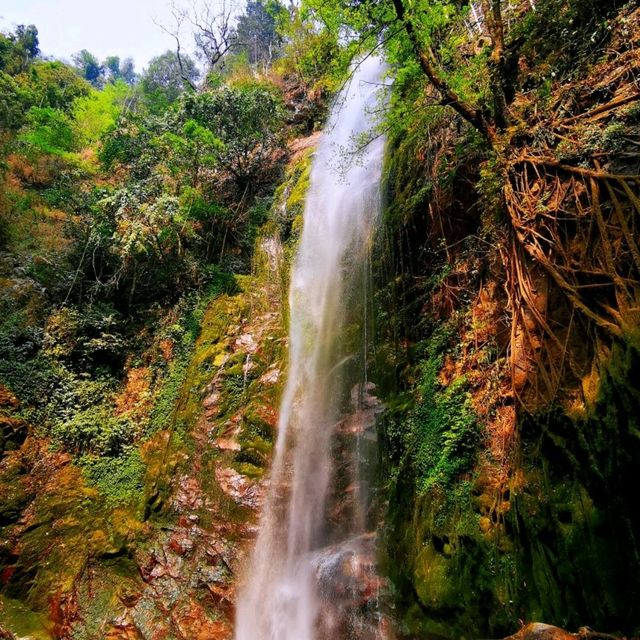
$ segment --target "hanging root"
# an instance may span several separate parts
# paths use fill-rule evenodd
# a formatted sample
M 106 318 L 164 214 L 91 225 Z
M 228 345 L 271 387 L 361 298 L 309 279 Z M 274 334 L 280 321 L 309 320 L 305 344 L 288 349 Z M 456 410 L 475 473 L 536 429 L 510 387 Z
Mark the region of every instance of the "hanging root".
M 640 289 L 640 249 L 636 240 L 640 221 L 640 198 L 636 195 L 640 184 L 640 176 L 616 174 L 603 171 L 595 160 L 593 168 L 568 166 L 549 158 L 522 155 L 510 164 L 504 192 L 505 203 L 512 229 L 510 253 L 507 262 L 507 287 L 512 318 L 511 359 L 514 393 L 525 407 L 547 403 L 557 397 L 568 370 L 578 379 L 584 375 L 586 365 L 569 347 L 576 331 L 589 334 L 590 326 L 611 339 L 620 338 L 640 320 L 638 297 Z

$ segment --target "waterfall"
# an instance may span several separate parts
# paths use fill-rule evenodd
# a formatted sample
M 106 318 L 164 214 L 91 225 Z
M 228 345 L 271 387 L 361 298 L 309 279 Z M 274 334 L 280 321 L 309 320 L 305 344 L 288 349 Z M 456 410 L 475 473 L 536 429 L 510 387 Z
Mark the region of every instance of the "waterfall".
M 269 491 L 245 585 L 240 592 L 236 616 L 236 640 L 315 640 L 340 637 L 341 614 L 359 589 L 355 583 L 361 575 L 366 534 L 366 500 L 359 456 L 365 456 L 367 442 L 374 439 L 372 415 L 378 410 L 365 373 L 366 299 L 370 244 L 380 212 L 380 185 L 384 140 L 378 136 L 356 154 L 355 150 L 374 127 L 384 63 L 371 56 L 354 67 L 352 77 L 336 100 L 326 129 L 313 160 L 310 185 L 305 204 L 303 229 L 292 273 L 290 292 L 290 344 L 288 378 L 282 401 Z

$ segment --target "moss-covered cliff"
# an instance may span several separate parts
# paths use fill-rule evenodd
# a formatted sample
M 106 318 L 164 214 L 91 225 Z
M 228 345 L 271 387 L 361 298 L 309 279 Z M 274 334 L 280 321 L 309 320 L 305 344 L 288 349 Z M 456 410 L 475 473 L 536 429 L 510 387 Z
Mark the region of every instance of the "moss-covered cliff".
M 376 373 L 388 409 L 381 433 L 384 445 L 381 461 L 389 503 L 383 554 L 403 637 L 494 637 L 515 632 L 519 621 L 541 620 L 567 628 L 582 626 L 637 635 L 640 628 L 639 502 L 634 479 L 639 459 L 638 319 L 634 302 L 639 291 L 637 265 L 631 260 L 637 216 L 637 158 L 630 149 L 638 134 L 634 96 L 638 11 L 632 4 L 610 18 L 606 49 L 594 47 L 571 70 L 540 86 L 539 75 L 559 64 L 551 43 L 539 44 L 534 15 L 517 45 L 522 53 L 538 45 L 536 54 L 521 60 L 513 79 L 517 97 L 509 116 L 520 123 L 504 135 L 501 149 L 487 155 L 474 132 L 438 110 L 415 112 L 389 141 L 386 217 L 378 248 Z M 524 157 L 545 158 L 546 166 L 522 163 Z M 611 293 L 621 281 L 617 273 L 625 273 L 624 291 Z M 533 112 L 538 114 L 535 127 L 526 128 Z M 617 183 L 619 175 L 628 175 L 629 184 Z M 614 131 L 625 131 L 614 145 Z M 529 243 L 542 248 L 528 253 Z

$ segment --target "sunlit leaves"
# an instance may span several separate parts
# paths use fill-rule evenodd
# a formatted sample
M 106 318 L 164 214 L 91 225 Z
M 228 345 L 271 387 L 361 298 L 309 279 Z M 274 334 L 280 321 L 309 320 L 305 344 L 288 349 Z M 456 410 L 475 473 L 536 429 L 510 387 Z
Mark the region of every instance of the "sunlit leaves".
M 25 126 L 20 135 L 20 140 L 28 146 L 42 152 L 57 155 L 62 155 L 75 149 L 76 143 L 71 119 L 61 111 L 46 107 L 32 107 L 27 114 Z
M 76 100 L 73 111 L 76 127 L 83 144 L 94 144 L 99 141 L 102 135 L 114 125 L 125 104 L 127 98 L 131 92 L 131 88 L 121 80 L 116 82 L 108 84 L 100 91 L 92 90 L 90 94 Z

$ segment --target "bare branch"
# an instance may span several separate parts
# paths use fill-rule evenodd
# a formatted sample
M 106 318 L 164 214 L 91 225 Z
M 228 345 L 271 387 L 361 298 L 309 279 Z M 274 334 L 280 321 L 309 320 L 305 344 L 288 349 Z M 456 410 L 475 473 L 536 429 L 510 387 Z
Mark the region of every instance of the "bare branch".
M 174 21 L 174 26 L 170 28 L 154 19 L 154 23 L 161 29 L 175 40 L 176 46 L 176 54 L 182 80 L 193 90 L 198 89 L 186 72 L 183 62 L 180 35 L 181 28 L 187 17 L 186 12 L 178 6 L 172 0 L 171 7 L 171 11 Z
M 235 44 L 235 32 L 232 22 L 234 13 L 232 7 L 226 0 L 223 1 L 219 9 L 214 10 L 208 1 L 201 4 L 193 3 L 189 18 L 191 25 L 195 28 L 194 38 L 198 51 L 198 55 L 206 64 L 209 70 L 213 70 Z

